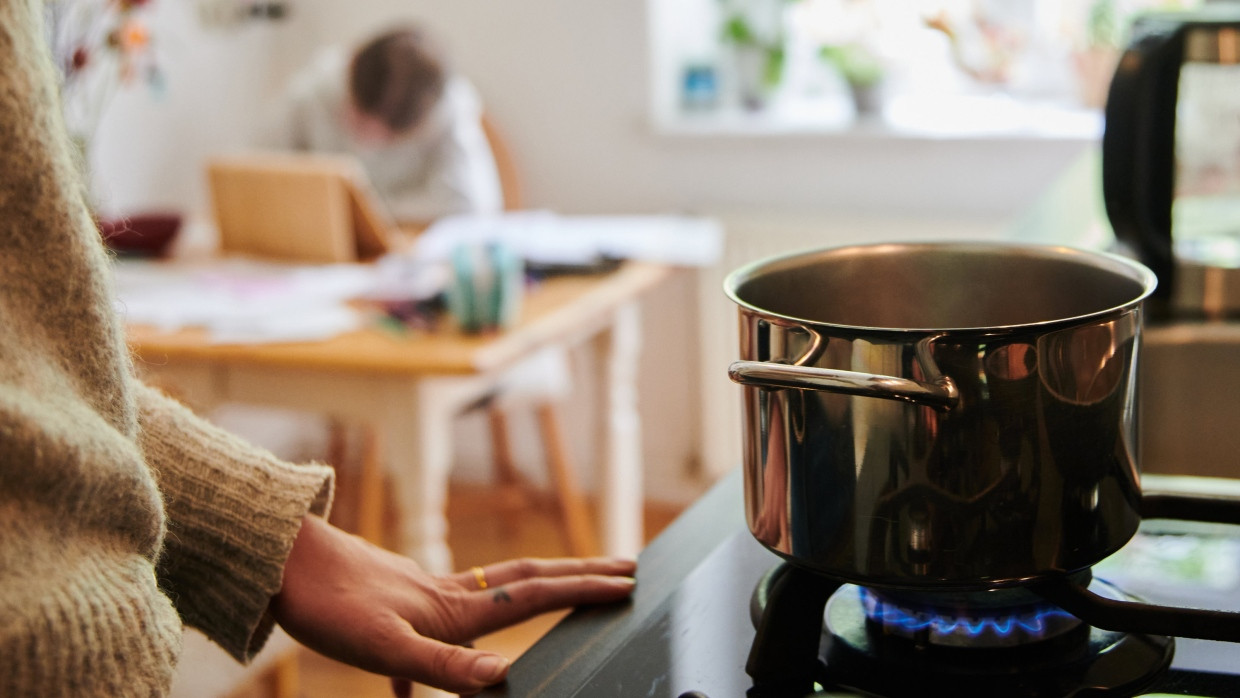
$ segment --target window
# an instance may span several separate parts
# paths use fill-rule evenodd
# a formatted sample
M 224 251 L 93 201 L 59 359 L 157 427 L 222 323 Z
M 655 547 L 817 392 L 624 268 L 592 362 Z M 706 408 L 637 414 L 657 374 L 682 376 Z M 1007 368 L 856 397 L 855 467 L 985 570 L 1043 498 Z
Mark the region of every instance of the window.
M 1135 13 L 1155 7 L 1186 8 L 1196 0 L 710 0 L 651 0 L 656 95 L 654 116 L 662 126 L 677 129 L 859 129 L 871 125 L 880 130 L 946 136 L 1025 132 L 1095 136 L 1100 126 L 1099 114 L 1127 25 Z

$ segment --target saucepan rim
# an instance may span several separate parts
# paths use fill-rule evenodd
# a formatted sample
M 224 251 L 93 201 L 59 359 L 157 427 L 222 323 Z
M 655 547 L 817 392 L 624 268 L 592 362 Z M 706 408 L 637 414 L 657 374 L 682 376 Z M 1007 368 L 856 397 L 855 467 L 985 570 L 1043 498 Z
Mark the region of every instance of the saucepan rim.
M 1037 330 L 1079 323 L 1121 312 L 1139 305 L 1151 295 L 1157 286 L 1157 278 L 1154 272 L 1139 262 L 1115 253 L 1063 245 L 1034 244 L 1005 241 L 938 241 L 887 242 L 813 247 L 764 257 L 738 267 L 725 277 L 723 287 L 728 298 L 742 308 L 762 316 L 791 323 L 859 332 L 904 335 L 933 333 L 990 334 L 998 332 Z M 965 253 L 979 252 L 1017 254 L 1077 261 L 1127 278 L 1141 286 L 1141 292 L 1125 302 L 1086 313 L 1040 321 L 987 326 L 944 326 L 906 327 L 872 326 L 827 322 L 776 312 L 741 298 L 740 290 L 745 283 L 759 276 L 799 267 L 819 258 L 869 254 L 893 254 L 931 250 L 940 250 L 946 248 Z

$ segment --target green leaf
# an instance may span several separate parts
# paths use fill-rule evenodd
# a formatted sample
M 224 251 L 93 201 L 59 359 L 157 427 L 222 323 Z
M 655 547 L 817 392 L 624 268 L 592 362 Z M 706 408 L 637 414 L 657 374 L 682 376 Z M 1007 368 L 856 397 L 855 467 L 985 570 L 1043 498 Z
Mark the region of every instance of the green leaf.
M 764 81 L 767 85 L 772 87 L 776 86 L 781 82 L 784 71 L 785 63 L 785 52 L 782 46 L 767 49 L 766 62 L 764 72 Z
M 1122 21 L 1114 0 L 1097 0 L 1089 7 L 1086 25 L 1087 43 L 1091 46 L 1117 46 L 1120 40 Z
M 884 71 L 883 65 L 876 56 L 861 46 L 851 45 L 825 45 L 819 48 L 819 57 L 834 66 L 845 80 L 854 86 L 872 86 L 881 81 Z
M 723 39 L 727 41 L 731 41 L 741 45 L 752 45 L 756 43 L 756 39 L 752 30 L 745 18 L 739 15 L 731 15 L 723 25 Z

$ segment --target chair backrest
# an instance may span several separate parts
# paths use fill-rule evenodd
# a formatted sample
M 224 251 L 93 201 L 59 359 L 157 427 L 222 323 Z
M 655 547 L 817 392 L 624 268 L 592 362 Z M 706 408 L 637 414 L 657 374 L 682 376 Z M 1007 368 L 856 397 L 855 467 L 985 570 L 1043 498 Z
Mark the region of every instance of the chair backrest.
M 482 120 L 482 127 L 491 148 L 496 164 L 499 176 L 505 210 L 517 210 L 523 207 L 522 190 L 522 185 L 512 152 L 507 142 L 490 117 L 484 113 Z

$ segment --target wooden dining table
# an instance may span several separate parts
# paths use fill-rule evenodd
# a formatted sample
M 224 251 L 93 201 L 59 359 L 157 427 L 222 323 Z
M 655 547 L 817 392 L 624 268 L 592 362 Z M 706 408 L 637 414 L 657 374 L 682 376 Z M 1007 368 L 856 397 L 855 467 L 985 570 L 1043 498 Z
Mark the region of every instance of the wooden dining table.
M 393 484 L 392 494 L 400 512 L 402 550 L 434 573 L 453 570 L 452 556 L 446 541 L 445 507 L 453 457 L 453 419 L 498 388 L 507 370 L 546 347 L 587 347 L 598 355 L 599 430 L 596 485 L 600 499 L 602 548 L 605 554 L 635 557 L 642 545 L 642 461 L 637 389 L 641 298 L 672 273 L 672 266 L 631 261 L 604 273 L 556 276 L 536 283 L 525 295 L 519 320 L 510 328 L 488 334 L 465 334 L 450 326 L 432 331 L 394 332 L 377 324 L 319 341 L 241 344 L 217 344 L 200 327 L 165 330 L 136 324 L 127 326 L 127 338 L 140 374 L 202 410 L 227 402 L 272 406 L 317 412 L 370 427 L 377 436 L 379 462 Z

